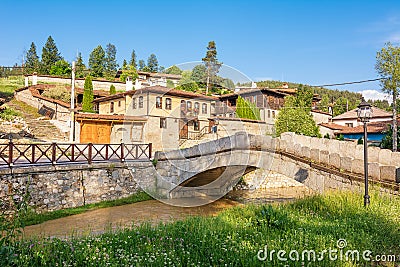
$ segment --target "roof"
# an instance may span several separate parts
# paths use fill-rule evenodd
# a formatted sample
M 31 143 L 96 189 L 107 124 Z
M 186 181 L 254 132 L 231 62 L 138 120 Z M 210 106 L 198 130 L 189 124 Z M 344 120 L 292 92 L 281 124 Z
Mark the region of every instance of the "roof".
M 391 123 L 391 121 L 383 121 L 381 122 L 373 122 L 367 123 L 367 132 L 370 133 L 382 133 L 386 131 Z M 346 127 L 338 132 L 340 134 L 355 134 L 364 133 L 364 130 L 363 125 L 359 125 L 361 126 L 353 127 Z
M 149 86 L 151 87 L 146 87 L 141 89 L 128 91 L 123 93 L 117 94 L 110 96 L 97 99 L 92 102 L 102 102 L 125 97 L 127 95 L 131 95 L 142 94 L 147 92 L 156 93 L 164 95 L 169 95 L 176 96 L 193 99 L 214 100 L 218 100 L 218 98 L 217 97 L 207 96 L 191 92 L 174 89 L 162 86 Z
M 332 116 L 332 114 L 330 114 L 330 113 L 319 110 L 313 109 L 315 110 L 311 110 L 311 112 L 318 113 L 320 114 Z
M 328 128 L 334 130 L 340 130 L 348 128 L 350 128 L 350 127 L 337 124 L 333 123 L 320 123 L 319 126 L 324 126 L 322 127 Z
M 351 110 L 342 114 L 332 118 L 333 121 L 336 120 L 359 119 L 358 118 L 357 112 L 358 108 Z M 372 118 L 386 118 L 384 117 L 390 118 L 393 116 L 392 114 L 376 107 L 373 106 L 371 107 L 372 111 Z
M 76 120 L 88 120 L 107 121 L 121 121 L 119 122 L 129 121 L 146 122 L 147 118 L 140 116 L 133 116 L 117 115 L 107 114 L 87 113 L 78 113 L 74 116 Z
M 284 96 L 290 95 L 289 94 L 285 92 L 281 92 L 281 91 L 277 89 L 263 88 L 255 88 L 253 89 L 243 89 L 239 91 L 232 93 L 219 96 L 220 100 L 225 99 L 234 96 L 244 95 L 258 93 L 266 93 L 268 92 L 278 94 Z

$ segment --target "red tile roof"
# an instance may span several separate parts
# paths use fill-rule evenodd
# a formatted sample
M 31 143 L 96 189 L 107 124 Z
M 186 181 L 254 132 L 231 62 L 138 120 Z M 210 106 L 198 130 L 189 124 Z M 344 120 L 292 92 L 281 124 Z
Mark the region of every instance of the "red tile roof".
M 350 128 L 350 127 L 337 124 L 333 123 L 321 123 L 318 125 L 334 130 L 340 130 L 348 128 Z
M 357 111 L 357 107 L 356 109 L 351 110 L 342 114 L 332 118 L 333 121 L 338 120 L 357 119 L 358 119 Z M 388 118 L 392 117 L 392 114 L 376 107 L 371 107 L 373 113 L 372 114 L 372 118 L 381 118 L 388 117 Z
M 389 126 L 393 122 L 389 121 L 384 121 L 380 122 L 373 122 L 367 123 L 367 132 L 370 133 L 381 133 L 387 131 Z M 364 131 L 363 125 L 359 125 L 361 126 L 353 127 L 348 127 L 344 128 L 337 133 L 341 134 L 352 134 L 363 133 Z

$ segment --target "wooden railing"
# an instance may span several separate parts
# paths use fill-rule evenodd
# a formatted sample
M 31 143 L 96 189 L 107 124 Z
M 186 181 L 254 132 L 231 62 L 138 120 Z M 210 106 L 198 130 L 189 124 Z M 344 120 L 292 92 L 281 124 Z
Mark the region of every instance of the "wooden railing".
M 188 134 L 188 138 L 186 139 L 191 140 L 200 140 L 205 134 L 209 133 L 209 126 L 205 126 L 199 131 L 189 131 Z
M 151 158 L 152 150 L 152 144 L 90 144 L 71 144 L 51 143 L 29 144 L 17 144 L 10 142 L 7 144 L 0 144 L 0 168 L 5 167 L 37 165 L 47 165 L 80 163 L 113 162 L 124 162 L 138 160 L 147 160 Z

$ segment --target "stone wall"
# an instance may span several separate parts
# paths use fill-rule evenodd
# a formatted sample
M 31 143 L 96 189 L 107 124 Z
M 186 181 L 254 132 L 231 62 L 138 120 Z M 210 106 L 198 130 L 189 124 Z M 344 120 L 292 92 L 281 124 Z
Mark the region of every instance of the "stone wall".
M 152 169 L 154 169 L 151 162 L 135 162 L 126 164 L 116 163 L 99 164 L 93 165 L 81 164 L 58 166 L 42 166 L 36 167 L 0 170 L 0 200 L 9 205 L 11 197 L 18 202 L 29 193 L 28 201 L 29 205 L 39 212 L 48 211 L 80 206 L 87 204 L 94 203 L 106 200 L 112 200 L 127 197 L 139 191 L 138 181 L 144 184 L 147 178 L 152 183 Z M 138 170 L 132 176 L 130 168 L 135 168 Z
M 126 89 L 126 84 L 123 82 L 116 81 L 110 82 L 112 81 L 94 80 L 96 79 L 92 80 L 93 86 L 95 90 L 102 90 L 109 91 L 111 85 L 115 86 L 117 91 L 125 91 Z M 38 75 L 37 78 L 37 82 L 48 83 L 52 83 L 71 84 L 71 78 L 67 78 L 54 76 L 42 75 Z M 76 87 L 78 87 L 83 88 L 85 79 L 81 78 L 77 78 L 75 81 L 76 83 Z M 28 82 L 32 82 L 33 78 L 32 75 L 28 75 Z

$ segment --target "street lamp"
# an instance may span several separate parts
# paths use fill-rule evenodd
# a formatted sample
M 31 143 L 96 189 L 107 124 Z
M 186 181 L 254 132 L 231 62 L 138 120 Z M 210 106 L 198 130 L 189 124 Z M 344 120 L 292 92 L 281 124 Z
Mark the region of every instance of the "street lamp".
M 368 194 L 368 156 L 367 135 L 367 124 L 372 116 L 372 112 L 371 105 L 362 98 L 361 102 L 358 106 L 357 115 L 361 122 L 363 122 L 364 130 L 364 138 L 363 142 L 364 146 L 364 173 L 365 185 L 364 206 L 367 207 L 370 203 L 370 197 Z

